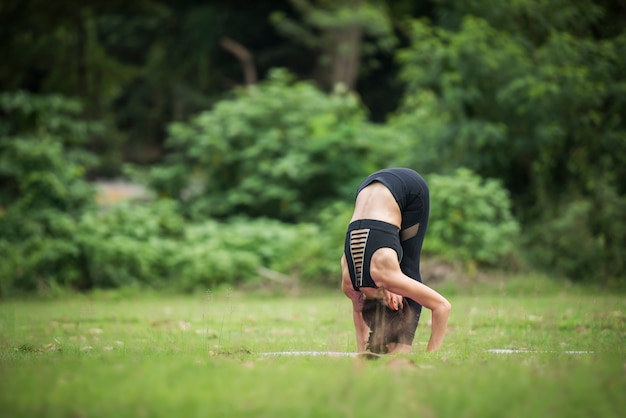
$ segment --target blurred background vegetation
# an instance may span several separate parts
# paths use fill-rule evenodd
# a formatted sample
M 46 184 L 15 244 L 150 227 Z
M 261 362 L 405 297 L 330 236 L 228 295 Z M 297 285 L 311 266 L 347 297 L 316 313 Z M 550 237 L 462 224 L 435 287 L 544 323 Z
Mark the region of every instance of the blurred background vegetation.
M 557 278 L 609 286 L 626 286 L 626 5 L 620 0 L 516 0 L 511 2 L 431 0 L 288 0 L 280 1 L 104 0 L 4 0 L 0 5 L 0 215 L 0 296 L 57 288 L 88 289 L 132 286 L 191 291 L 225 285 L 299 282 L 337 287 L 339 258 L 356 186 L 368 173 L 384 167 L 408 166 L 422 173 L 430 183 L 432 196 L 431 222 L 424 255 L 474 278 L 478 271 L 541 271 Z M 142 190 L 134 200 L 106 196 L 102 185 L 111 180 Z

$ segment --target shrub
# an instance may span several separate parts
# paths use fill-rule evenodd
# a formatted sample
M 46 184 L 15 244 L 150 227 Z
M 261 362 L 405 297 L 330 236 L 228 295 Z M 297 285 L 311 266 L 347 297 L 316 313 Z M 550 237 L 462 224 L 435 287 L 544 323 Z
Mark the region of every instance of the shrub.
M 0 93 L 0 114 L 7 116 L 0 124 L 0 257 L 2 261 L 0 271 L 0 296 L 6 295 L 12 289 L 31 290 L 54 283 L 74 283 L 82 274 L 79 263 L 80 251 L 74 239 L 77 229 L 77 219 L 92 206 L 94 190 L 84 178 L 85 170 L 95 163 L 95 158 L 81 149 L 80 145 L 86 138 L 86 134 L 94 127 L 79 120 L 81 107 L 78 102 L 56 96 L 35 96 L 24 93 Z
M 267 268 L 283 274 L 301 277 L 306 280 L 315 280 L 327 272 L 326 268 L 337 270 L 340 251 L 328 251 L 329 238 L 317 224 L 286 224 L 276 220 L 264 219 L 234 218 L 227 221 L 208 220 L 200 222 L 185 222 L 177 210 L 177 203 L 170 201 L 158 201 L 145 204 L 136 203 L 113 206 L 104 211 L 88 213 L 81 219 L 75 245 L 81 250 L 85 273 L 84 282 L 75 283 L 87 288 L 114 287 L 137 285 L 188 291 L 213 288 L 223 285 L 231 285 L 258 280 L 260 268 Z
M 476 263 L 490 265 L 501 265 L 506 261 L 508 256 L 514 255 L 520 227 L 510 212 L 511 203 L 507 193 L 498 181 L 482 178 L 467 169 L 462 168 L 457 170 L 451 175 L 429 175 L 428 180 L 431 197 L 431 210 L 428 230 L 424 248 L 425 252 L 442 255 L 449 260 L 460 260 L 466 263 Z
M 525 243 L 531 259 L 537 267 L 550 270 L 575 281 L 592 282 L 613 286 L 623 286 L 626 282 L 623 272 L 626 271 L 626 261 L 623 256 L 626 250 L 626 227 L 621 220 L 626 210 L 626 198 L 619 196 L 615 189 L 608 184 L 597 184 L 593 194 L 589 196 L 568 196 L 552 211 L 547 211 L 531 224 Z
M 82 252 L 85 273 L 81 283 L 75 283 L 83 288 L 128 286 L 140 284 L 157 286 L 168 280 L 173 269 L 171 259 L 176 254 L 177 244 L 184 237 L 185 223 L 178 213 L 174 202 L 163 200 L 148 204 L 124 203 L 103 210 L 86 213 L 81 220 L 76 240 Z
M 341 278 L 340 258 L 343 253 L 344 240 L 346 231 L 353 208 L 353 200 L 348 201 L 338 201 L 329 205 L 318 213 L 314 223 L 300 225 L 300 239 L 286 253 L 282 263 L 285 270 L 294 272 L 306 283 L 338 288 Z
M 252 217 L 266 217 L 293 222 L 313 219 L 316 213 L 332 201 L 349 196 L 356 186 L 355 182 L 385 162 L 393 152 L 393 138 L 386 134 L 385 130 L 366 122 L 364 109 L 355 95 L 348 93 L 325 94 L 309 83 L 293 81 L 290 75 L 283 71 L 275 70 L 266 81 L 253 88 L 237 91 L 234 98 L 221 101 L 212 109 L 199 114 L 190 121 L 171 124 L 167 145 L 170 151 L 166 162 L 152 171 L 153 184 L 162 194 L 185 201 L 185 208 L 192 218 L 197 220 L 209 217 L 227 217 L 237 214 Z

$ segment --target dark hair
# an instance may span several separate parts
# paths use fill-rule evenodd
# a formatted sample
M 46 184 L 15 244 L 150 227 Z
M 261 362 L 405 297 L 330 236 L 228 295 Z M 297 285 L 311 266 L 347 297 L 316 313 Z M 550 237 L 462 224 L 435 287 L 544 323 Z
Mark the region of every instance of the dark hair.
M 415 310 L 411 307 L 406 298 L 403 298 L 402 305 L 397 311 L 389 308 L 382 299 L 365 299 L 362 312 L 363 318 L 370 329 L 370 333 L 367 348 L 374 353 L 387 353 L 388 349 L 387 344 L 392 343 L 412 344 L 419 317 Z

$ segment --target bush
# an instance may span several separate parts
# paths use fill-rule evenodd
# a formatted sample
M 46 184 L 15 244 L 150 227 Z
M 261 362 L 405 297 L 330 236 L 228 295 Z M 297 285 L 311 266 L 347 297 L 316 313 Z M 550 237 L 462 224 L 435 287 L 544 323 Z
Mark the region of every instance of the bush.
M 593 194 L 587 197 L 577 196 L 567 196 L 553 211 L 546 211 L 531 225 L 525 244 L 536 267 L 549 270 L 578 282 L 592 282 L 612 286 L 623 286 L 626 282 L 624 275 L 626 264 L 624 257 L 626 250 L 626 225 L 621 220 L 626 212 L 626 198 L 622 197 L 608 184 L 598 184 Z
M 92 126 L 79 121 L 81 107 L 78 102 L 56 96 L 34 96 L 23 93 L 0 94 L 0 114 L 8 117 L 0 123 L 0 255 L 2 261 L 0 269 L 0 297 L 14 289 L 33 290 L 54 283 L 75 283 L 82 275 L 79 262 L 80 250 L 74 238 L 79 217 L 90 208 L 93 202 L 94 190 L 84 178 L 85 170 L 95 163 L 95 158 L 80 148 Z
M 148 287 L 159 289 L 167 288 L 179 291 L 191 291 L 258 281 L 260 268 L 264 268 L 317 284 L 336 284 L 339 276 L 339 259 L 346 220 L 337 221 L 338 205 L 331 206 L 319 216 L 331 225 L 334 221 L 336 228 L 310 223 L 286 224 L 276 220 L 236 218 L 226 221 L 209 220 L 191 223 L 182 218 L 177 202 L 165 200 L 144 203 L 131 202 L 87 210 L 78 218 L 52 210 L 39 210 L 36 217 L 32 215 L 20 221 L 11 214 L 12 228 L 25 234 L 22 241 L 7 239 L 8 233 L 0 242 L 0 250 L 5 261 L 0 265 L 0 290 L 4 296 L 16 290 L 32 291 L 58 286 L 83 290 L 99 288 Z M 5 214 L 1 221 L 6 222 L 10 219 Z
M 323 228 L 315 224 L 286 224 L 276 220 L 236 218 L 226 221 L 207 220 L 193 223 L 185 222 L 177 210 L 177 204 L 171 201 L 159 201 L 146 204 L 126 204 L 114 206 L 104 211 L 86 214 L 81 221 L 75 244 L 82 253 L 85 274 L 84 281 L 73 284 L 89 288 L 107 288 L 139 285 L 187 291 L 214 288 L 223 285 L 231 285 L 258 280 L 260 268 L 264 268 L 318 283 L 327 284 L 329 276 L 336 284 L 341 249 L 330 245 L 330 234 L 322 233 Z M 336 245 L 340 247 L 343 240 L 337 240 Z
M 316 213 L 334 200 L 351 196 L 358 181 L 371 171 L 382 166 L 396 150 L 393 146 L 393 139 L 383 128 L 367 123 L 364 110 L 356 96 L 349 93 L 325 94 L 307 82 L 296 82 L 284 71 L 274 70 L 266 81 L 253 88 L 238 90 L 234 98 L 219 102 L 212 110 L 203 112 L 188 122 L 175 123 L 170 126 L 167 144 L 170 150 L 166 163 L 152 171 L 152 184 L 164 195 L 182 200 L 189 215 L 196 220 L 212 217 L 224 218 L 237 214 L 252 217 L 266 217 L 292 222 L 314 219 Z
M 271 220 L 238 218 L 227 222 L 206 221 L 189 225 L 186 235 L 186 248 L 177 256 L 181 269 L 181 286 L 175 285 L 185 291 L 202 286 L 211 288 L 222 284 L 235 284 L 253 281 L 258 278 L 260 268 L 278 269 L 279 261 L 285 254 L 288 248 L 293 247 L 298 238 L 297 226 L 284 224 Z M 281 273 L 289 273 L 282 269 Z
M 431 210 L 428 230 L 424 248 L 425 252 L 441 255 L 450 261 L 460 260 L 465 263 L 475 263 L 493 266 L 502 266 L 511 256 L 515 257 L 515 252 L 520 228 L 510 212 L 511 204 L 508 194 L 498 181 L 483 178 L 464 168 L 456 170 L 452 175 L 431 175 L 427 177 L 431 196 Z
M 340 257 L 343 253 L 346 230 L 353 211 L 353 200 L 347 201 L 337 201 L 320 211 L 314 224 L 310 224 L 304 231 L 298 246 L 293 248 L 289 253 L 285 261 L 290 271 L 296 271 L 301 279 L 308 283 L 338 288 L 341 281 Z
M 211 221 L 190 225 L 186 237 L 188 244 L 187 250 L 179 256 L 185 260 L 182 264 L 183 275 L 189 283 L 196 283 L 194 271 L 210 272 L 210 276 L 197 284 L 212 286 L 225 283 L 232 284 L 244 282 L 253 282 L 259 280 L 259 269 L 266 268 L 299 281 L 316 285 L 335 285 L 339 284 L 340 270 L 339 259 L 343 250 L 343 237 L 347 223 L 345 216 L 341 216 L 343 204 L 334 204 L 320 214 L 317 223 L 286 224 L 276 220 L 262 219 L 237 218 L 224 223 Z M 217 270 L 212 261 L 215 254 Z M 230 268 L 222 269 L 225 265 Z
M 157 286 L 168 280 L 172 267 L 171 257 L 176 253 L 176 244 L 184 235 L 185 225 L 182 218 L 177 212 L 176 204 L 166 200 L 148 204 L 124 203 L 102 210 L 86 213 L 81 220 L 78 233 L 75 239 L 81 250 L 85 273 L 80 283 L 75 283 L 79 288 L 115 287 L 142 284 Z
M 213 219 L 193 222 L 185 221 L 178 211 L 178 203 L 170 201 L 115 206 L 103 212 L 87 214 L 81 223 L 80 246 L 84 251 L 90 287 L 113 287 L 136 284 L 190 291 L 259 280 L 259 270 L 264 268 L 317 285 L 338 286 L 340 279 L 340 263 L 345 233 L 353 208 L 353 199 L 345 199 L 328 205 L 317 213 L 313 222 L 293 224 L 265 218 L 236 217 L 221 221 Z M 425 251 L 453 260 L 501 267 L 514 253 L 519 229 L 510 212 L 510 202 L 506 191 L 495 180 L 485 180 L 468 170 L 462 169 L 449 176 L 435 175 L 428 176 L 431 191 L 432 209 Z

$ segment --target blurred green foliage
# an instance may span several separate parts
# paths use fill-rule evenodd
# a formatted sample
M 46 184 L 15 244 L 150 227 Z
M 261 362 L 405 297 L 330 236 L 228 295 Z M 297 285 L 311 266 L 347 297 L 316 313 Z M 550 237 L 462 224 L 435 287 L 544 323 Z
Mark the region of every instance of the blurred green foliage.
M 497 180 L 486 180 L 466 169 L 459 169 L 450 175 L 432 175 L 428 177 L 432 208 L 427 235 L 426 251 L 443 256 L 451 261 L 458 261 L 503 267 L 508 267 L 503 263 L 514 260 L 519 249 L 518 243 L 520 228 L 518 223 L 512 216 L 510 199 L 507 192 Z
M 94 188 L 83 178 L 87 169 L 95 163 L 95 158 L 80 146 L 89 131 L 98 127 L 83 122 L 80 118 L 81 105 L 77 102 L 57 96 L 39 97 L 24 93 L 10 94 L 0 94 L 0 111 L 3 116 L 0 126 L 0 244 L 0 296 L 15 284 L 22 288 L 31 290 L 50 282 L 71 283 L 80 279 L 82 273 L 76 262 L 81 255 L 75 237 L 79 217 L 93 205 Z
M 622 213 L 626 200 L 626 119 L 626 71 L 626 32 L 613 26 L 604 27 L 611 5 L 605 7 L 586 1 L 578 3 L 528 1 L 508 3 L 477 1 L 460 4 L 440 1 L 448 7 L 439 25 L 423 20 L 413 20 L 410 27 L 411 45 L 398 53 L 407 90 L 403 107 L 391 122 L 398 126 L 418 126 L 414 120 L 425 121 L 425 136 L 420 140 L 426 147 L 415 147 L 414 157 L 405 157 L 429 168 L 439 165 L 438 172 L 446 172 L 459 166 L 468 167 L 483 177 L 500 179 L 513 198 L 516 216 L 525 229 L 524 241 L 535 267 L 548 269 L 576 280 L 608 282 L 624 280 L 623 254 L 626 249 L 626 235 Z M 544 13 L 554 18 L 545 20 Z
M 274 70 L 267 81 L 252 88 L 237 90 L 234 97 L 222 101 L 209 111 L 203 112 L 186 122 L 178 122 L 170 125 L 168 142 L 169 150 L 166 162 L 152 169 L 153 184 L 163 194 L 180 200 L 188 214 L 194 219 L 211 216 L 226 217 L 238 214 L 254 217 L 269 217 L 291 222 L 312 219 L 317 212 L 333 201 L 350 196 L 356 186 L 355 181 L 389 160 L 396 150 L 390 148 L 389 140 L 381 141 L 383 132 L 366 120 L 362 105 L 355 95 L 348 93 L 325 94 L 310 83 L 296 82 L 285 70 Z
M 326 95 L 307 83 L 291 84 L 286 73 L 278 72 L 275 77 L 252 91 L 248 91 L 190 122 L 173 125 L 172 134 L 179 151 L 171 153 L 176 164 L 155 168 L 155 177 L 171 171 L 185 174 L 164 183 L 179 200 L 163 198 L 150 202 L 133 202 L 95 207 L 93 190 L 85 178 L 85 169 L 94 158 L 77 148 L 81 132 L 92 128 L 75 120 L 81 106 L 55 97 L 1 96 L 5 112 L 16 115 L 5 125 L 2 146 L 3 213 L 0 217 L 0 247 L 3 257 L 1 294 L 63 286 L 81 289 L 140 286 L 187 291 L 258 281 L 263 269 L 318 285 L 336 286 L 339 275 L 339 258 L 357 184 L 375 165 L 382 156 L 395 154 L 390 132 L 367 125 L 356 98 L 348 95 Z M 494 181 L 482 186 L 478 177 L 465 170 L 453 177 L 433 176 L 433 203 L 440 209 L 433 215 L 431 252 L 479 263 L 494 263 L 509 250 L 504 235 L 514 232 L 507 195 Z M 190 176 L 197 176 L 204 166 L 208 185 L 198 196 L 185 194 Z M 265 122 L 278 115 L 285 120 L 284 134 Z M 242 188 L 259 201 L 245 206 L 239 198 Z M 468 204 L 459 201 L 460 190 L 473 195 Z M 327 191 L 318 199 L 306 189 Z M 221 202 L 224 212 L 214 211 L 212 202 Z M 462 222 L 450 221 L 462 209 Z M 245 176 L 228 176 L 229 170 L 243 172 Z M 352 154 L 351 163 L 341 164 L 343 158 Z M 222 132 L 233 132 L 226 142 Z M 283 205 L 271 205 L 278 196 Z M 216 189 L 217 179 L 227 182 Z M 387 142 L 374 140 L 388 135 Z M 206 205 L 206 212 L 195 209 Z M 255 180 L 241 185 L 237 181 Z M 285 223 L 300 218 L 300 223 Z
M 357 185 L 370 171 L 400 165 L 416 169 L 430 181 L 433 204 L 425 251 L 472 265 L 506 266 L 526 257 L 536 267 L 580 281 L 622 285 L 626 279 L 626 182 L 626 56 L 625 7 L 615 0 L 493 2 L 489 0 L 409 2 L 359 2 L 363 12 L 332 17 L 323 11 L 347 9 L 325 1 L 255 2 L 240 11 L 235 3 L 207 4 L 161 0 L 57 3 L 7 0 L 0 9 L 0 53 L 8 57 L 0 75 L 0 151 L 0 295 L 15 289 L 31 290 L 58 284 L 82 289 L 137 284 L 188 290 L 255 279 L 261 267 L 317 283 L 336 284 L 341 243 Z M 119 174 L 122 155 L 127 161 L 154 162 L 146 182 L 159 192 L 159 201 L 95 208 L 91 180 L 96 175 Z M 326 92 L 319 88 L 330 74 L 320 74 L 331 51 L 341 52 L 340 40 L 363 48 L 350 62 L 359 66 L 355 90 Z M 240 62 L 218 46 L 224 35 L 235 40 L 252 54 L 261 83 L 240 89 Z M 316 39 L 305 52 L 298 39 L 282 39 L 289 30 L 307 29 Z M 341 27 L 353 20 L 374 22 L 362 31 Z M 328 46 L 327 34 L 339 43 Z

